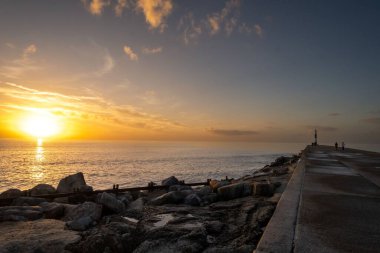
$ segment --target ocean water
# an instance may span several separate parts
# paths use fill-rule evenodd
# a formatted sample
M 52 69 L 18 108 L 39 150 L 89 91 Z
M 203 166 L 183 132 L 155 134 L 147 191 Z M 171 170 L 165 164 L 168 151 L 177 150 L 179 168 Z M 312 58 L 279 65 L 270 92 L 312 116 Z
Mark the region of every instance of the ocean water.
M 151 181 L 158 183 L 163 179 L 172 175 L 186 182 L 202 182 L 209 178 L 213 179 L 230 178 L 237 178 L 249 174 L 271 162 L 279 156 L 297 154 L 304 148 L 306 144 L 287 144 L 265 143 L 254 144 L 244 143 L 214 143 L 192 142 L 47 142 L 43 143 L 5 140 L 0 140 L 0 192 L 10 188 L 29 189 L 40 183 L 47 183 L 56 187 L 60 179 L 70 174 L 83 171 L 87 183 L 97 189 L 111 189 L 113 184 L 118 184 L 122 187 L 145 186 Z

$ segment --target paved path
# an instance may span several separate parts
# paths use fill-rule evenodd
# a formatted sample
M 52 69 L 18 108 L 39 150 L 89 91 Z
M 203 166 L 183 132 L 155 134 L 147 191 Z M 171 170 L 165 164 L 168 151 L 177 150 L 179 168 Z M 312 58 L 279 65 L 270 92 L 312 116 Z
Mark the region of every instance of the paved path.
M 317 147 L 308 147 L 304 152 L 303 158 L 292 177 L 299 180 L 291 180 L 279 203 L 275 213 L 270 222 L 255 252 L 372 252 L 380 252 L 380 154 L 371 152 L 350 149 L 336 151 L 333 147 L 319 146 Z M 296 203 L 290 208 L 283 207 L 286 202 Z M 290 195 L 288 190 L 290 186 Z

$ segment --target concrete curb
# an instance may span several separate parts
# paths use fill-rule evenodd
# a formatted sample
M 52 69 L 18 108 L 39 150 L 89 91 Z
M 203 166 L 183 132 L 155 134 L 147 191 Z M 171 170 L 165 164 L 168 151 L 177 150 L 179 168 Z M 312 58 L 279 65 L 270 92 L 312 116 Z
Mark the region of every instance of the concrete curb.
M 263 234 L 254 253 L 289 253 L 293 251 L 293 244 L 294 240 L 299 206 L 300 197 L 303 181 L 303 177 L 305 170 L 305 151 L 303 151 L 302 157 L 293 173 L 291 178 L 277 205 L 276 209 Z

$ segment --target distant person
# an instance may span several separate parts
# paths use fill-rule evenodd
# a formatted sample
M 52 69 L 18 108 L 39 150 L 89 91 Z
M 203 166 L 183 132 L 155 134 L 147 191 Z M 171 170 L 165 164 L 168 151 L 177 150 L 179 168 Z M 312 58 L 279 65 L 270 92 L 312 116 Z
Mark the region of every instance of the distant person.
M 345 150 L 345 144 L 346 143 L 342 142 L 342 150 Z
M 338 144 L 339 143 L 335 142 L 335 150 L 338 150 Z

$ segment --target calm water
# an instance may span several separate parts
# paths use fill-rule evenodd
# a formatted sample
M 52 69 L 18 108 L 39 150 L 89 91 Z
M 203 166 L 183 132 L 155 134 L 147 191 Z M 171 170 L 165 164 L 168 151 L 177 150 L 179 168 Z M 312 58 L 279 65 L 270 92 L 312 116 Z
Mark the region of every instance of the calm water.
M 228 143 L 140 142 L 80 142 L 44 143 L 40 145 L 34 142 L 27 142 L 0 140 L 0 192 L 12 187 L 23 189 L 28 189 L 39 183 L 47 183 L 56 187 L 60 179 L 65 176 L 80 171 L 84 173 L 87 183 L 97 189 L 111 188 L 113 184 L 118 184 L 122 187 L 135 186 L 144 186 L 150 181 L 158 182 L 167 177 L 173 175 L 187 182 L 195 182 L 204 181 L 208 178 L 222 178 L 226 176 L 236 178 L 250 173 L 273 161 L 277 156 L 295 154 L 305 147 L 305 144 L 266 144 Z

